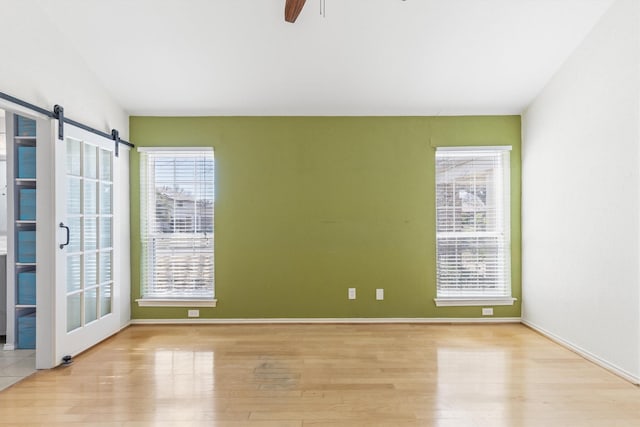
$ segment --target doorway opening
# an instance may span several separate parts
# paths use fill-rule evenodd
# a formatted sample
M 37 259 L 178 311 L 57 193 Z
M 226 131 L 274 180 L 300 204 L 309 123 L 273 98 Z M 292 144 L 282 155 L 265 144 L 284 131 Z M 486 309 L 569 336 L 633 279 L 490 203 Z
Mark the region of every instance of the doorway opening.
M 0 108 L 0 339 L 2 344 L 0 354 L 0 390 L 7 387 L 35 372 L 35 275 L 35 258 L 24 259 L 23 265 L 18 265 L 18 256 L 12 258 L 12 268 L 8 268 L 8 238 L 10 234 L 17 238 L 33 234 L 35 229 L 35 199 L 31 200 L 31 193 L 35 194 L 35 169 L 32 177 L 21 181 L 12 171 L 17 170 L 13 160 L 18 158 L 8 153 L 19 153 L 14 145 L 17 141 L 15 123 L 7 124 L 16 117 L 10 112 Z M 23 222 L 19 221 L 20 212 L 14 212 L 11 208 L 20 209 L 20 203 L 14 199 L 24 193 L 24 215 L 32 220 Z M 28 257 L 35 256 L 35 241 L 30 249 L 26 241 L 22 249 L 26 251 L 23 255 Z M 35 124 L 33 138 L 20 140 L 20 145 L 27 147 L 35 145 Z M 18 230 L 33 230 L 29 233 L 18 235 Z M 17 213 L 15 220 L 10 222 L 9 217 Z

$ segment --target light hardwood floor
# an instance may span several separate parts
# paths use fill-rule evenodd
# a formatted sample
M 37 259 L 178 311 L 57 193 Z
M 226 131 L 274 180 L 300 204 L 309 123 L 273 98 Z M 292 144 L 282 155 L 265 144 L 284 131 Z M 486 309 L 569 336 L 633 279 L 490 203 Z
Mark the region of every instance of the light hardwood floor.
M 73 366 L 39 372 L 0 393 L 0 425 L 87 426 L 325 426 L 463 426 L 467 427 L 570 426 L 610 427 L 640 426 L 640 389 L 520 325 L 478 325 L 363 324 L 357 325 L 232 325 L 133 326 L 77 357 Z

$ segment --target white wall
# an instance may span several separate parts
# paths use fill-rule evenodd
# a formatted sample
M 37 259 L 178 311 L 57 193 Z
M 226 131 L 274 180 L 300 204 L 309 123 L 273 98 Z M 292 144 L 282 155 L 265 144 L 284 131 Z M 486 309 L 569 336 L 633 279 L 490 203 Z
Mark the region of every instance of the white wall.
M 119 129 L 121 138 L 128 139 L 128 114 L 115 102 L 78 54 L 74 51 L 49 19 L 38 7 L 38 2 L 30 1 L 0 1 L 0 55 L 0 91 L 50 110 L 57 104 L 62 104 L 68 117 L 109 133 L 111 129 Z M 113 60 L 117 61 L 117 52 L 106 52 L 103 54 L 113 56 Z
M 640 152 L 640 3 L 636 0 L 617 0 L 582 44 L 572 55 L 523 115 L 523 207 L 523 320 L 633 380 L 640 379 L 640 321 L 639 248 Z

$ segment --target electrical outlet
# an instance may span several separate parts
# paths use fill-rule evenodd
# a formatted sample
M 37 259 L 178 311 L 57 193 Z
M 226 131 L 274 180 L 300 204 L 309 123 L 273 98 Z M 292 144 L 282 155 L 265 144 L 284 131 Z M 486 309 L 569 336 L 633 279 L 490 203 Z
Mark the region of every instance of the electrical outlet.
M 378 288 L 380 289 L 376 289 L 376 300 L 384 300 L 384 289 Z
M 493 316 L 493 309 L 492 307 L 486 308 L 483 307 L 482 310 L 482 315 L 485 316 Z
M 195 309 L 193 310 L 188 310 L 188 317 L 192 317 L 191 318 L 195 317 L 199 317 L 199 310 Z
M 348 288 L 348 299 L 353 300 L 357 299 L 356 298 L 356 288 Z

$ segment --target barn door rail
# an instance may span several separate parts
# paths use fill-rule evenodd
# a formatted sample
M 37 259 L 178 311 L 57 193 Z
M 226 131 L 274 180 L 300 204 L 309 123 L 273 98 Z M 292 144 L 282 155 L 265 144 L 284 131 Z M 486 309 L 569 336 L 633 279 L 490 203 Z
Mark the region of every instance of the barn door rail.
M 118 156 L 119 152 L 119 145 L 123 144 L 129 147 L 135 147 L 134 144 L 120 138 L 118 130 L 112 128 L 111 133 L 104 132 L 69 118 L 64 115 L 64 108 L 59 105 L 54 105 L 53 112 L 2 92 L 0 92 L 0 98 L 28 109 L 50 118 L 58 120 L 58 139 L 63 140 L 64 138 L 64 125 L 65 123 L 92 133 L 114 141 L 115 147 L 115 155 Z

